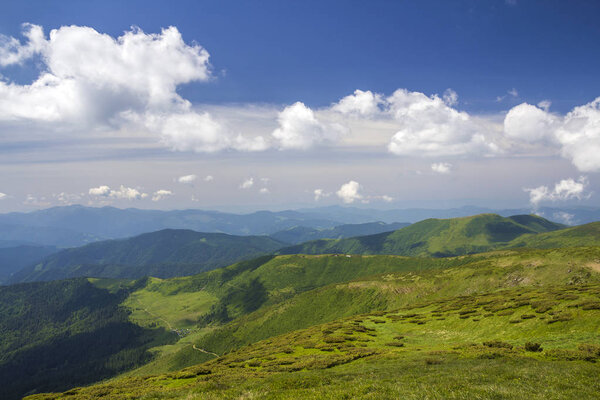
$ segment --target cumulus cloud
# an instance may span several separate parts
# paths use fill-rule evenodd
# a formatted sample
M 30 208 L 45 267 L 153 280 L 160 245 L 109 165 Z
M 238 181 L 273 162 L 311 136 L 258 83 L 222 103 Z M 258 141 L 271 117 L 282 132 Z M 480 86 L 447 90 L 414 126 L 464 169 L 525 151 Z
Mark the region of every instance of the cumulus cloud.
M 381 198 L 384 202 L 388 202 L 389 203 L 393 201 L 393 197 L 386 195 L 382 195 Z
M 57 194 L 53 194 L 53 197 L 61 204 L 66 205 L 70 205 L 78 203 L 82 198 L 82 194 L 72 193 L 62 192 Z
M 121 185 L 118 189 L 114 190 L 108 186 L 105 185 L 89 189 L 88 194 L 93 196 L 100 197 L 105 197 L 117 199 L 134 200 L 142 199 L 147 197 L 148 195 L 139 191 L 138 189 L 127 187 Z
M 396 155 L 415 156 L 453 156 L 469 154 L 479 155 L 493 153 L 498 151 L 498 146 L 485 135 L 485 130 L 465 112 L 458 111 L 447 104 L 438 95 L 428 96 L 419 92 L 411 92 L 404 89 L 400 89 L 387 99 L 390 113 L 401 127 L 393 136 L 388 146 L 388 150 Z
M 316 117 L 313 111 L 301 102 L 296 102 L 279 113 L 278 118 L 279 127 L 272 132 L 272 137 L 278 142 L 281 149 L 307 149 L 317 144 L 334 140 L 344 133 L 344 127 L 338 124 L 332 124 L 326 125 L 320 122 Z
M 247 189 L 251 188 L 254 184 L 254 180 L 252 177 L 243 181 L 241 185 L 239 187 L 242 189 Z
M 384 103 L 381 95 L 370 91 L 364 91 L 356 89 L 354 94 L 344 97 L 337 103 L 332 106 L 332 110 L 343 114 L 350 115 L 365 116 L 367 117 L 375 115 L 380 112 L 379 106 Z
M 178 85 L 196 81 L 207 81 L 210 77 L 209 53 L 199 45 L 187 45 L 176 27 L 165 28 L 158 34 L 147 34 L 138 28 L 134 28 L 116 39 L 86 26 L 65 26 L 52 30 L 46 40 L 41 26 L 27 24 L 24 31 L 26 43 L 20 43 L 17 39 L 4 37 L 0 42 L 0 64 L 5 65 L 21 63 L 38 54 L 44 65 L 39 77 L 30 86 L 0 81 L 0 120 L 66 121 L 70 122 L 83 121 L 108 124 L 122 112 L 189 106 L 188 102 L 177 94 L 176 89 Z
M 510 137 L 528 142 L 532 142 L 539 141 L 552 136 L 556 121 L 555 117 L 545 110 L 526 103 L 523 103 L 512 108 L 507 114 L 504 120 L 504 132 Z
M 554 141 L 559 147 L 562 156 L 568 159 L 582 172 L 594 172 L 600 170 L 600 124 L 600 96 L 593 101 L 584 105 L 576 107 L 563 117 L 557 116 L 548 112 L 549 103 L 543 104 L 538 107 L 524 103 L 512 108 L 508 113 L 504 121 L 504 130 L 506 135 L 527 142 L 542 142 L 546 140 Z
M 214 180 L 214 177 L 211 175 L 207 175 L 204 179 L 205 182 L 210 182 Z
M 88 192 L 90 194 L 88 195 L 99 196 L 107 196 L 109 195 L 111 191 L 109 186 L 104 185 L 102 186 L 96 187 L 94 188 L 90 188 Z
M 336 194 L 344 203 L 349 204 L 353 203 L 355 201 L 363 199 L 363 195 L 360 193 L 361 187 L 359 183 L 352 180 L 347 183 L 343 184 L 340 188 L 336 193 Z
M 161 189 L 154 192 L 152 197 L 152 201 L 156 202 L 161 200 L 165 198 L 173 195 L 172 191 L 168 190 Z
M 582 176 L 577 181 L 571 178 L 565 179 L 560 181 L 554 185 L 554 189 L 547 186 L 541 186 L 534 188 L 526 188 L 525 191 L 529 193 L 531 204 L 536 208 L 542 201 L 564 201 L 574 199 L 580 200 L 589 197 L 589 195 L 586 191 L 588 184 L 587 178 Z
M 431 170 L 435 172 L 441 174 L 449 174 L 453 164 L 440 162 L 441 163 L 435 163 L 431 164 Z
M 261 188 L 259 191 L 260 194 L 266 194 L 270 193 L 269 189 L 267 188 Z
M 561 150 L 562 155 L 570 160 L 580 171 L 587 172 L 600 171 L 600 96 L 590 103 L 575 108 L 565 116 L 560 126 L 556 132 L 556 136 L 562 147 Z
M 177 177 L 177 182 L 185 184 L 190 184 L 194 182 L 197 178 L 197 175 L 191 174 L 189 175 L 185 175 L 178 178 Z
M 327 192 L 326 192 L 322 189 L 315 189 L 313 193 L 314 193 L 314 200 L 317 201 L 318 201 L 323 198 L 329 197 L 332 194 Z
M 0 192 L 0 200 L 2 200 L 6 198 L 7 198 L 7 194 Z

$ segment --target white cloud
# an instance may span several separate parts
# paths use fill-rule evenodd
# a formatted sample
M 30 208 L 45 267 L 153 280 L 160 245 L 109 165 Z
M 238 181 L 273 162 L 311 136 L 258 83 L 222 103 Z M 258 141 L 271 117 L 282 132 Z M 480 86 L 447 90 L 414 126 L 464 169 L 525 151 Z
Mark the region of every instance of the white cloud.
M 552 136 L 554 127 L 556 120 L 553 115 L 542 109 L 526 103 L 523 103 L 512 108 L 507 114 L 504 120 L 504 132 L 510 137 L 528 142 L 532 142 L 539 141 Z
M 185 184 L 190 184 L 192 183 L 197 179 L 197 175 L 191 174 L 190 175 L 186 175 L 182 176 L 177 179 L 177 182 Z
M 549 111 L 549 109 L 551 106 L 552 102 L 549 100 L 543 100 L 538 103 L 537 106 L 545 111 Z
M 88 192 L 90 194 L 88 195 L 99 196 L 107 196 L 109 195 L 111 191 L 109 186 L 104 185 L 102 186 L 96 187 L 94 188 L 90 188 Z
M 26 198 L 23 204 L 28 205 L 30 205 L 38 207 L 47 207 L 51 205 L 51 204 L 44 196 L 40 197 L 33 196 L 32 194 L 27 194 Z
M 22 64 L 25 60 L 30 59 L 33 55 L 42 51 L 46 42 L 42 28 L 38 26 L 30 24 L 23 24 L 23 36 L 27 39 L 27 43 L 23 45 L 20 41 L 12 37 L 8 37 L 4 35 L 0 35 L 0 66 L 6 66 L 16 64 Z
M 431 164 L 431 170 L 435 172 L 441 174 L 449 174 L 453 164 L 440 162 L 441 163 L 435 163 Z
M 574 221 L 575 215 L 567 212 L 561 211 L 553 213 L 553 219 L 561 222 L 568 225 L 573 225 Z
M 359 183 L 351 180 L 347 183 L 343 184 L 340 188 L 336 193 L 336 194 L 344 203 L 349 204 L 355 201 L 363 199 L 363 195 L 360 193 L 361 187 Z
M 207 175 L 204 179 L 205 182 L 210 182 L 214 180 L 214 177 L 211 175 Z
M 453 106 L 457 104 L 458 102 L 458 94 L 453 90 L 449 88 L 444 92 L 443 97 L 444 103 L 449 106 Z
M 319 201 L 320 199 L 329 197 L 332 194 L 327 192 L 326 192 L 322 189 L 315 189 L 314 192 L 314 199 L 315 201 Z
M 62 192 L 57 194 L 53 194 L 53 196 L 60 204 L 67 205 L 77 204 L 82 198 L 82 194 L 70 193 Z
M 507 92 L 510 96 L 514 97 L 518 97 L 519 95 L 519 94 L 516 88 L 513 88 Z
M 570 160 L 582 172 L 592 172 L 600 170 L 600 115 L 600 96 L 593 101 L 584 105 L 576 107 L 563 117 L 556 116 L 541 108 L 524 103 L 513 108 L 508 112 L 504 122 L 504 130 L 507 136 L 522 140 L 526 142 L 543 142 L 549 139 L 559 145 L 562 156 Z M 550 104 L 540 104 L 543 108 Z
M 328 141 L 333 141 L 343 134 L 345 130 L 341 125 L 337 124 L 323 125 L 315 116 L 314 112 L 301 102 L 296 102 L 279 113 L 278 118 L 279 127 L 272 132 L 272 137 L 277 140 L 281 149 L 307 149 L 315 145 Z
M 254 180 L 252 177 L 243 181 L 239 188 L 243 189 L 247 189 L 251 188 L 254 184 Z
M 110 189 L 109 186 L 104 185 L 98 187 L 89 189 L 88 194 L 93 196 L 100 197 L 108 197 L 116 199 L 135 200 L 146 198 L 148 195 L 134 188 L 126 187 L 122 185 L 116 190 Z
M 564 201 L 573 199 L 577 199 L 581 200 L 590 196 L 585 192 L 588 185 L 588 179 L 582 176 L 576 181 L 571 178 L 565 179 L 555 184 L 553 189 L 551 189 L 547 186 L 541 186 L 529 189 L 523 189 L 530 194 L 530 203 L 536 208 L 542 201 Z
M 261 188 L 259 191 L 260 194 L 266 194 L 270 193 L 269 189 L 267 188 Z
M 419 92 L 410 92 L 404 89 L 398 89 L 387 100 L 389 104 L 389 111 L 401 127 L 392 138 L 388 146 L 388 150 L 396 155 L 415 156 L 452 156 L 469 154 L 474 155 L 490 154 L 498 151 L 498 146 L 485 135 L 486 129 L 475 121 L 465 112 L 460 112 L 446 104 L 438 95 L 428 96 Z
M 385 202 L 388 202 L 389 203 L 393 201 L 393 197 L 387 195 L 383 195 L 382 197 L 381 195 L 381 199 Z
M 2 200 L 8 197 L 5 193 L 0 192 L 0 200 Z
M 565 116 L 560 127 L 556 130 L 556 136 L 562 147 L 561 150 L 562 155 L 567 158 L 581 171 L 587 172 L 600 171 L 600 96 L 590 103 L 575 108 Z
M 0 120 L 35 120 L 39 121 L 84 122 L 111 125 L 121 112 L 142 112 L 149 109 L 160 110 L 172 108 L 190 107 L 188 102 L 177 94 L 176 86 L 195 81 L 207 81 L 210 77 L 209 53 L 200 46 L 185 44 L 177 28 L 171 27 L 162 30 L 160 34 L 147 34 L 136 27 L 116 39 L 85 26 L 65 26 L 52 30 L 46 40 L 41 27 L 33 25 L 25 25 L 26 43 L 20 44 L 16 39 L 4 37 L 0 44 L 0 65 L 21 63 L 39 53 L 44 66 L 38 78 L 30 86 L 0 81 Z
M 172 191 L 168 190 L 161 189 L 154 192 L 152 197 L 152 201 L 156 202 L 161 200 L 165 198 L 173 195 Z
M 337 103 L 334 104 L 331 108 L 332 110 L 343 114 L 369 117 L 378 114 L 380 111 L 379 105 L 383 103 L 382 95 L 368 91 L 364 91 L 356 89 L 354 93 L 343 98 Z

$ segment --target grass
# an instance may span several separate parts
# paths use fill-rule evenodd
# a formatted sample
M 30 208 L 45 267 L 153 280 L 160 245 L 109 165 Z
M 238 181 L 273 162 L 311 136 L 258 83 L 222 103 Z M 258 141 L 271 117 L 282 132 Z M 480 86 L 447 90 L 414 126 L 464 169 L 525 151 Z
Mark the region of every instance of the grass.
M 490 293 L 446 298 L 392 311 L 384 311 L 350 317 L 286 334 L 255 343 L 208 362 L 171 373 L 152 377 L 133 377 L 69 391 L 69 399 L 79 399 L 106 396 L 113 398 L 238 398 L 242 397 L 279 398 L 473 398 L 571 398 L 575 396 L 590 398 L 596 395 L 599 387 L 596 377 L 600 369 L 593 361 L 600 359 L 600 309 L 584 310 L 582 304 L 600 299 L 600 284 L 555 286 L 547 288 L 517 287 Z M 531 301 L 557 301 L 557 305 L 543 315 L 548 318 L 568 311 L 572 318 L 553 323 L 540 315 L 517 324 L 511 323 L 512 316 L 500 316 L 492 310 L 503 307 L 513 308 L 516 314 L 533 313 Z M 533 341 L 541 344 L 543 351 L 529 351 L 526 344 Z M 30 399 L 52 399 L 61 395 L 34 395 Z M 491 314 L 487 317 L 474 318 L 485 313 Z M 444 314 L 445 320 L 435 319 Z

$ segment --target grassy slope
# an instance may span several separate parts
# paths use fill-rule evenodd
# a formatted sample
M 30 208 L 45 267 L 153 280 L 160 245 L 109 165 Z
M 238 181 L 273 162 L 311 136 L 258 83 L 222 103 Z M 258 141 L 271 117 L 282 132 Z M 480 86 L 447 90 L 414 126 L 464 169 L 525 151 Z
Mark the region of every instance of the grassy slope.
M 95 287 L 84 278 L 64 281 L 32 283 L 0 287 L 0 380 L 2 384 L 2 397 L 7 399 L 18 398 L 32 390 L 63 390 L 76 384 L 87 384 L 148 362 L 151 356 L 147 349 L 162 344 L 172 342 L 175 338 L 163 329 L 145 329 L 128 321 L 127 311 L 119 306 L 125 296 L 123 292 L 111 292 Z
M 355 316 L 293 332 L 253 344 L 206 363 L 177 372 L 149 378 L 134 377 L 69 391 L 69 398 L 78 399 L 107 396 L 113 399 L 146 397 L 155 398 L 374 398 L 535 398 L 593 398 L 600 388 L 597 379 L 600 367 L 591 362 L 600 359 L 600 284 L 592 284 L 515 287 L 494 292 L 446 298 L 414 304 L 400 309 Z M 52 399 L 61 396 L 49 394 L 31 397 L 38 399 Z M 541 352 L 526 346 L 527 341 L 541 345 Z
M 542 243 L 545 237 L 534 240 L 538 236 L 554 230 L 554 244 L 558 247 L 588 245 L 599 245 L 600 237 L 594 229 L 588 229 L 580 235 L 586 238 L 587 243 L 579 243 L 566 237 L 562 242 L 561 232 L 570 231 L 569 235 L 573 235 L 572 231 L 582 227 L 558 230 L 565 227 L 546 220 L 540 217 L 523 215 L 506 218 L 493 214 L 483 214 L 470 217 L 447 219 L 428 219 L 393 232 L 338 240 L 318 240 L 279 250 L 283 254 L 325 254 L 338 253 L 361 254 L 393 254 L 411 256 L 449 256 L 476 253 L 495 249 L 517 247 L 536 247 L 534 243 Z M 527 240 L 532 240 L 530 245 Z
M 114 278 L 138 278 L 149 275 L 160 277 L 168 277 L 193 274 L 209 269 L 228 265 L 238 260 L 272 252 L 281 247 L 282 243 L 265 236 L 235 236 L 217 233 L 201 233 L 188 230 L 176 230 L 168 229 L 141 235 L 128 239 L 104 241 L 90 244 L 82 247 L 64 250 L 48 257 L 39 263 L 16 274 L 11 281 L 18 282 L 61 279 L 82 276 Z
M 425 299 L 432 299 L 498 290 L 506 287 L 557 284 L 572 284 L 600 282 L 598 275 L 593 273 L 600 256 L 600 248 L 575 248 L 531 251 L 507 251 L 447 259 L 432 269 L 410 270 L 409 263 L 388 268 L 385 273 L 373 276 L 367 270 L 346 282 L 332 284 L 299 294 L 279 303 L 271 303 L 250 314 L 241 317 L 223 326 L 205 330 L 179 344 L 179 349 L 170 346 L 168 354 L 134 372 L 138 374 L 158 373 L 175 370 L 207 360 L 214 356 L 193 350 L 192 344 L 219 355 L 246 345 L 269 337 L 355 314 L 404 306 Z M 370 256 L 362 258 L 368 260 L 384 260 L 386 256 Z

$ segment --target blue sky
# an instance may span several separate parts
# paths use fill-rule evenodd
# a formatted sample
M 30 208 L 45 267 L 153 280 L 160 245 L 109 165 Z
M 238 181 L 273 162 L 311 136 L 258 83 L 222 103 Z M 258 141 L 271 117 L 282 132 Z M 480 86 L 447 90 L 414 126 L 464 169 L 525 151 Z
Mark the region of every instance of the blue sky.
M 177 26 L 186 40 L 199 42 L 211 52 L 212 64 L 217 72 L 226 71 L 225 79 L 219 78 L 199 91 L 193 85 L 179 89 L 190 99 L 200 102 L 249 102 L 288 103 L 300 100 L 314 107 L 327 105 L 338 100 L 341 93 L 349 93 L 358 88 L 387 93 L 399 87 L 430 93 L 441 93 L 449 86 L 459 93 L 466 110 L 498 110 L 503 108 L 495 99 L 516 87 L 521 97 L 533 102 L 551 98 L 557 110 L 565 112 L 575 105 L 593 100 L 600 92 L 597 68 L 600 63 L 600 3 L 593 1 L 470 1 L 226 1 L 178 1 L 169 6 L 157 1 L 45 1 L 5 2 L 0 18 L 0 31 L 6 35 L 19 36 L 21 22 L 30 22 L 49 28 L 64 25 L 86 25 L 117 37 L 134 24 L 147 32 L 155 32 L 166 26 Z
M 211 207 L 283 208 L 296 205 L 346 204 L 384 207 L 484 205 L 502 207 L 565 203 L 593 204 L 600 166 L 593 153 L 600 146 L 598 66 L 600 62 L 600 3 L 593 1 L 487 1 L 178 1 L 168 4 L 156 1 L 48 1 L 4 2 L 0 16 L 0 105 L 5 104 L 0 116 L 0 169 L 0 212 L 74 203 L 160 208 Z M 131 37 L 132 46 L 120 46 L 119 37 Z M 152 44 L 160 42 L 173 52 L 156 50 Z M 37 43 L 25 36 L 38 30 Z M 169 36 L 161 29 L 174 27 Z

